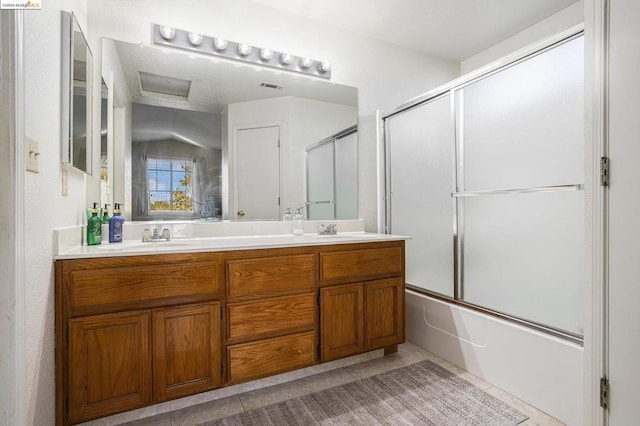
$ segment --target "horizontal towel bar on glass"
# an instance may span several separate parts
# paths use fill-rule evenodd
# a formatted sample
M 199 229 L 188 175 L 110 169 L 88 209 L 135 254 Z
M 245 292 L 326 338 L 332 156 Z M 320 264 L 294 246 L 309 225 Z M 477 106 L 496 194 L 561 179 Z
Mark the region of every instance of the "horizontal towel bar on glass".
M 544 192 L 571 191 L 577 191 L 585 189 L 583 184 L 571 184 L 569 185 L 561 185 L 538 187 L 511 189 L 478 190 L 476 191 L 471 191 L 455 192 L 451 193 L 451 197 L 457 198 L 490 195 L 519 194 L 525 193 Z
M 306 205 L 319 204 L 334 204 L 334 201 L 332 200 L 327 200 L 325 201 L 319 201 L 307 202 L 303 203 Z

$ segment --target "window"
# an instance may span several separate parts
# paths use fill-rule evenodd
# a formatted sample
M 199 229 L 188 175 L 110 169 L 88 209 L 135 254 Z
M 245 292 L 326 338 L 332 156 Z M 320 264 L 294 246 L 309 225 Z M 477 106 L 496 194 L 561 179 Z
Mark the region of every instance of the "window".
M 147 170 L 149 194 L 148 201 L 150 214 L 171 212 L 182 213 L 193 213 L 193 197 L 192 176 L 193 164 L 192 160 L 175 159 L 147 158 Z

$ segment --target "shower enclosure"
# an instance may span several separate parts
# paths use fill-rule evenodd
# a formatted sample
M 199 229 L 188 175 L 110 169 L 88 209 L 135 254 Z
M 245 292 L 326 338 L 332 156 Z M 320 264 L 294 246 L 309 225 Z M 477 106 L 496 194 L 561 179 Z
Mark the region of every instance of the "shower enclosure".
M 583 333 L 584 229 L 584 132 L 584 94 L 583 35 L 577 32 L 534 53 L 484 74 L 458 80 L 384 116 L 386 207 L 386 232 L 413 236 L 406 244 L 406 280 L 409 288 L 526 324 L 580 342 Z

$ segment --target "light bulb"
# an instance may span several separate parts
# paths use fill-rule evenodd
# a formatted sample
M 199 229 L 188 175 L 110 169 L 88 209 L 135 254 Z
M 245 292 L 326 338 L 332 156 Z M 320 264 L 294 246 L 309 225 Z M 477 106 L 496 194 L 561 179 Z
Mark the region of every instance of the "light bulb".
M 163 38 L 167 40 L 172 40 L 175 36 L 175 30 L 173 27 L 167 26 L 161 26 L 160 29 L 160 33 Z
M 281 63 L 284 65 L 290 65 L 292 64 L 294 60 L 294 56 L 287 53 L 282 53 L 281 58 Z
M 304 69 L 308 68 L 312 65 L 314 61 L 312 59 L 308 58 L 304 58 L 300 60 L 300 68 L 304 68 Z
M 270 60 L 273 56 L 273 51 L 269 49 L 265 48 L 262 48 L 260 53 L 260 57 L 263 61 L 267 61 Z
M 238 45 L 238 53 L 242 56 L 246 56 L 250 53 L 252 48 L 249 44 L 245 43 L 241 43 L 239 44 Z
M 218 37 L 214 38 L 214 45 L 215 49 L 221 51 L 226 49 L 228 45 L 228 44 L 227 40 L 220 38 L 216 38 Z
M 321 73 L 325 73 L 331 70 L 331 64 L 328 62 L 322 62 L 318 65 L 318 69 Z
M 203 37 L 202 35 L 198 33 L 191 32 L 188 34 L 188 38 L 191 44 L 195 46 L 199 46 L 202 42 L 203 41 Z

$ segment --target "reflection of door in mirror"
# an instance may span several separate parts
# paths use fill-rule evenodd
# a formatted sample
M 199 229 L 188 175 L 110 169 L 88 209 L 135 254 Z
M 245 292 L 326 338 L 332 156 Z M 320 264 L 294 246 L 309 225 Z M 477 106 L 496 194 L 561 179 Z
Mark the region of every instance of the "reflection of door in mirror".
M 355 127 L 351 127 L 318 143 L 306 148 L 306 191 L 307 219 L 357 219 L 357 131 Z
M 278 220 L 280 216 L 280 177 L 279 126 L 248 129 L 241 129 L 237 131 L 236 148 L 237 194 L 236 211 L 237 219 L 263 219 Z

